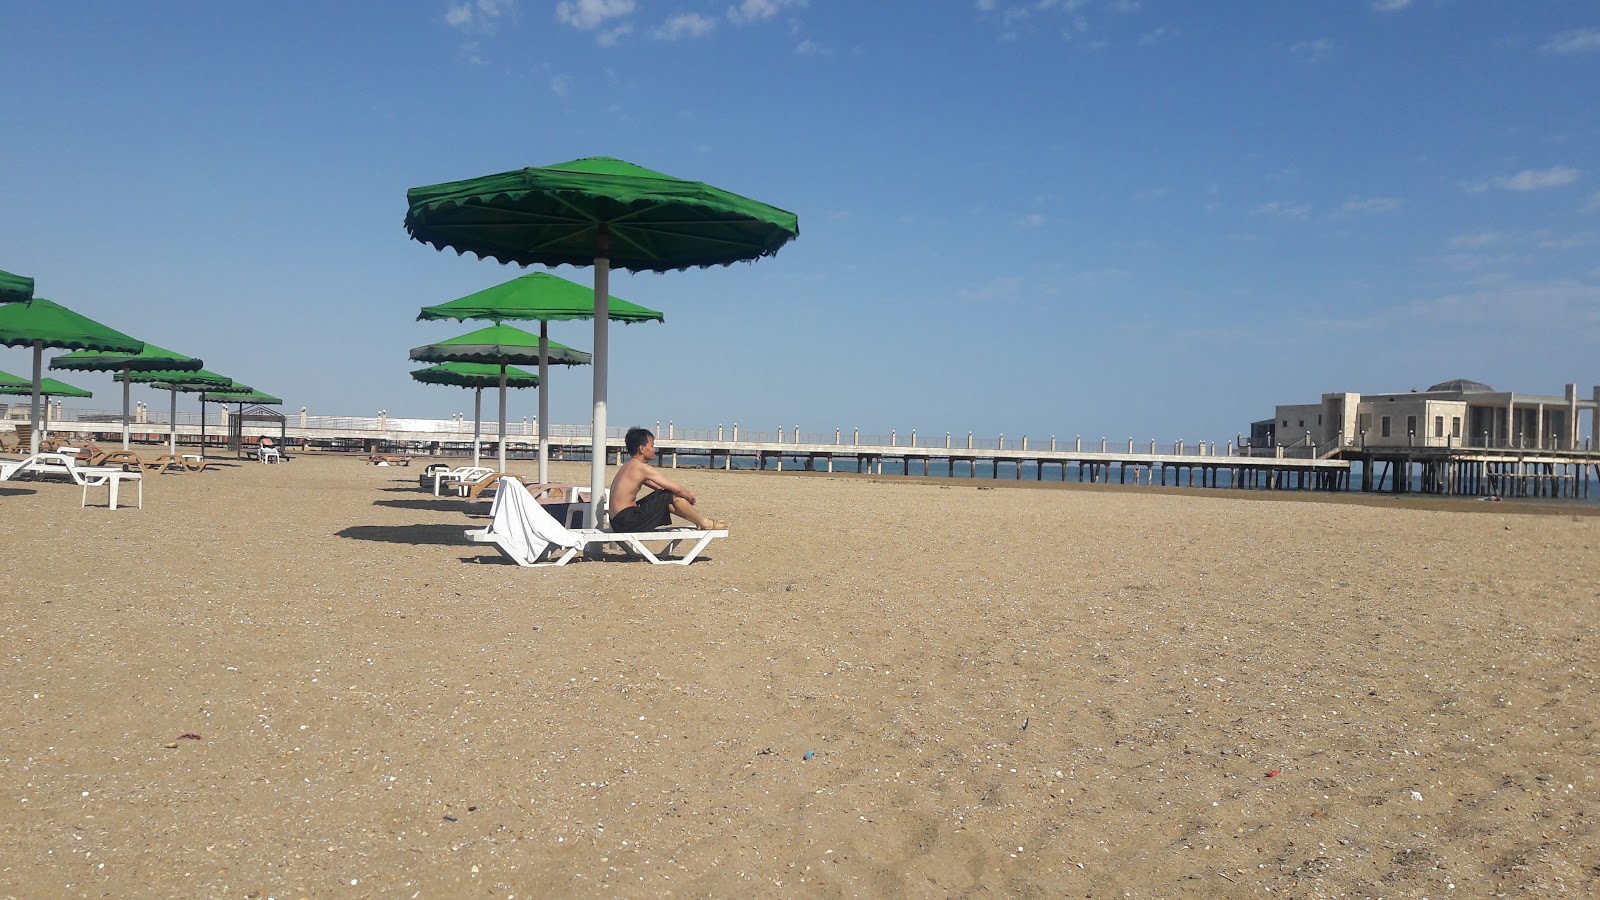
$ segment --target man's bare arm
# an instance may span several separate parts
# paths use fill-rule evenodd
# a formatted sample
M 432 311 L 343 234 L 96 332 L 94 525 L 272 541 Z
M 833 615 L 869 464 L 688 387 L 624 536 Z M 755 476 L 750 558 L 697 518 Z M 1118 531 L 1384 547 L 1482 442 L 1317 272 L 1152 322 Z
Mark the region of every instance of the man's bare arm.
M 665 490 L 683 498 L 691 504 L 696 503 L 696 498 L 693 492 L 662 475 L 655 467 L 646 464 L 644 471 L 644 483 L 658 490 Z

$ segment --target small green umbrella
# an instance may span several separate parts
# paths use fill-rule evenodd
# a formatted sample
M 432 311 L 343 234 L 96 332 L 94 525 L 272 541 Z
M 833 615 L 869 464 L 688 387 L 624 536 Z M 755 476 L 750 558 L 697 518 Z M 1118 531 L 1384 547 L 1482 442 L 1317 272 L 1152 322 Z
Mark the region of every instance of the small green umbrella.
M 473 466 L 480 466 L 481 395 L 484 388 L 500 385 L 501 367 L 493 364 L 458 362 L 446 362 L 428 368 L 411 371 L 411 377 L 420 383 L 474 388 L 474 415 Z M 505 370 L 507 388 L 525 388 L 539 386 L 541 382 L 538 376 L 524 370 L 507 366 Z M 543 438 L 543 421 L 541 420 L 541 443 Z M 545 481 L 542 472 L 539 481 Z
M 424 362 L 466 362 L 492 364 L 501 369 L 499 415 L 499 471 L 506 471 L 505 437 L 508 366 L 540 363 L 541 357 L 549 362 L 568 366 L 588 364 L 592 360 L 589 354 L 543 338 L 509 325 L 494 325 L 446 341 L 411 349 L 409 358 Z
M 43 352 L 44 348 L 104 350 L 137 353 L 143 349 L 144 343 L 46 299 L 36 297 L 27 302 L 0 304 L 0 346 L 32 346 L 34 353 L 31 413 L 32 432 L 30 453 L 37 454 L 41 438 L 39 386 L 43 368 Z
M 285 402 L 280 398 L 254 389 L 250 389 L 236 394 L 228 394 L 216 392 L 208 392 L 202 395 L 202 403 L 230 403 L 249 404 L 266 406 L 281 405 Z
M 4 372 L 0 372 L 0 387 L 6 387 L 25 386 L 31 388 L 32 383 L 30 380 Z
M 594 294 L 592 289 L 548 273 L 534 272 L 447 303 L 423 308 L 417 320 L 490 320 L 495 322 L 536 320 L 540 322 L 540 341 L 548 342 L 548 323 L 552 321 L 585 320 L 594 318 Z M 539 366 L 539 443 L 538 478 L 541 483 L 548 481 L 548 448 L 545 429 L 549 419 L 548 399 L 549 389 L 547 359 L 541 355 Z M 650 321 L 665 322 L 663 313 L 611 296 L 608 300 L 608 319 L 629 324 Z
M 48 397 L 92 398 L 92 392 L 70 385 L 53 378 L 41 378 L 40 385 L 40 395 Z M 32 386 L 30 382 L 24 381 L 18 386 L 7 381 L 0 384 L 0 395 L 26 395 L 32 393 Z
M 405 227 L 414 240 L 519 265 L 594 265 L 595 352 L 590 524 L 599 525 L 604 485 L 607 393 L 607 331 L 610 268 L 660 272 L 754 260 L 772 254 L 799 234 L 796 214 L 699 182 L 682 180 L 613 158 L 597 157 L 408 190 Z
M 178 393 L 231 392 L 236 389 L 251 390 L 227 377 L 204 369 L 190 371 L 182 370 L 159 370 L 126 372 L 115 375 L 114 379 L 118 381 L 144 384 L 155 388 L 168 390 L 171 397 L 171 407 L 169 431 L 170 454 L 177 456 L 176 435 L 176 397 Z M 204 417 L 202 413 L 202 454 L 204 439 Z
M 27 301 L 33 299 L 34 279 L 0 270 L 0 303 L 8 302 Z
M 224 405 L 231 403 L 239 404 L 238 415 L 243 416 L 243 405 L 250 404 L 267 406 L 283 404 L 282 399 L 235 382 L 231 387 L 210 389 L 201 394 L 202 413 L 201 418 L 202 447 L 205 447 L 205 418 L 204 411 L 206 402 Z
M 60 354 L 51 361 L 50 368 L 63 370 L 128 372 L 133 371 L 194 371 L 203 368 L 202 360 L 146 343 L 143 350 L 136 354 L 86 350 Z M 130 445 L 130 380 L 123 382 L 122 449 L 127 450 Z

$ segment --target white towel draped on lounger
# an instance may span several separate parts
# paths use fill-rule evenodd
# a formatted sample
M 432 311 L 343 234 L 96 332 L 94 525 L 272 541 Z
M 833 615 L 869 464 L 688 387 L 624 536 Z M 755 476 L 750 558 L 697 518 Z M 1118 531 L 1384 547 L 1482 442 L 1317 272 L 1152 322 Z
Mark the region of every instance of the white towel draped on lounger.
M 568 549 L 578 547 L 583 543 L 582 539 L 562 525 L 534 500 L 532 495 L 522 483 L 510 478 L 499 479 L 495 498 L 491 507 L 492 520 L 486 532 L 497 537 L 506 549 L 528 563 L 537 560 L 551 544 Z

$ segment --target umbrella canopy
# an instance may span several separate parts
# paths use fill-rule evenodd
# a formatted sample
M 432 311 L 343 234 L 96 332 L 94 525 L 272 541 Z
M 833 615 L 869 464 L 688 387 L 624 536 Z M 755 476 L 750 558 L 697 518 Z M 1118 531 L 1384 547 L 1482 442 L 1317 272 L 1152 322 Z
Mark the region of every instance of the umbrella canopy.
M 0 346 L 32 346 L 34 354 L 31 413 L 32 435 L 30 453 L 37 454 L 41 436 L 39 384 L 42 378 L 44 348 L 101 350 L 137 353 L 143 349 L 144 343 L 46 299 L 36 297 L 27 302 L 0 304 Z
M 201 396 L 202 403 L 228 403 L 251 404 L 267 406 L 283 404 L 283 400 L 274 396 L 242 385 L 237 385 L 239 393 L 225 393 L 213 390 L 209 390 Z
M 796 214 L 699 182 L 679 179 L 617 159 L 596 157 L 410 189 L 405 226 L 414 240 L 519 265 L 591 265 L 602 235 L 610 235 L 610 265 L 632 271 L 665 271 L 751 260 L 771 255 L 799 234 Z
M 193 371 L 203 368 L 202 360 L 146 343 L 143 350 L 135 354 L 111 351 L 81 350 L 59 355 L 52 360 L 49 368 L 62 370 L 123 372 L 160 370 L 167 371 Z M 126 451 L 130 445 L 130 382 L 125 380 L 123 384 L 122 447 Z
M 178 393 L 229 393 L 253 390 L 217 373 L 202 369 L 192 370 L 171 370 L 128 371 L 115 375 L 113 380 L 144 384 L 160 389 L 168 390 L 171 398 L 171 412 L 169 422 L 169 452 L 176 457 L 176 397 Z M 204 419 L 202 414 L 202 452 L 203 448 Z
M 415 348 L 410 351 L 410 359 L 423 362 L 470 362 L 491 363 L 497 366 L 538 364 L 540 337 L 510 325 L 495 325 L 444 341 Z M 554 342 L 549 342 L 549 362 L 564 365 L 585 365 L 591 362 L 591 354 Z
M 501 366 L 491 364 L 456 362 L 446 362 L 427 368 L 411 371 L 411 377 L 420 383 L 475 388 L 499 387 Z M 513 388 L 526 388 L 539 386 L 538 375 L 518 368 L 506 366 L 507 386 Z
M 594 297 L 592 288 L 548 273 L 533 272 L 447 303 L 422 308 L 417 320 L 489 320 L 497 322 L 516 320 L 559 321 L 592 319 L 594 315 Z M 611 296 L 608 303 L 608 316 L 611 321 L 630 323 L 654 321 L 664 322 L 664 313 Z
M 413 240 L 522 265 L 594 265 L 595 346 L 591 525 L 600 524 L 604 483 L 607 391 L 606 370 L 609 271 L 612 266 L 632 271 L 667 271 L 752 260 L 771 255 L 799 234 L 796 214 L 695 181 L 685 181 L 612 158 L 596 157 L 409 190 L 405 226 Z
M 499 407 L 499 471 L 506 471 L 505 427 L 509 365 L 538 363 L 542 366 L 553 363 L 571 366 L 587 364 L 592 360 L 589 354 L 508 325 L 494 325 L 446 341 L 411 349 L 410 356 L 413 360 L 428 362 L 456 362 L 493 364 L 499 369 L 500 402 Z
M 107 350 L 136 353 L 143 349 L 144 342 L 110 328 L 50 300 L 35 297 L 32 301 L 0 305 L 0 344 L 8 346 L 27 346 L 42 342 L 45 348 Z
M 4 372 L 0 372 L 0 387 L 6 387 L 25 386 L 31 388 L 32 382 L 28 379 L 17 376 Z
M 470 319 L 486 319 L 499 323 L 506 320 L 536 320 L 540 322 L 540 339 L 547 342 L 549 321 L 584 320 L 594 318 L 594 294 L 592 289 L 547 273 L 534 272 L 448 303 L 422 308 L 418 320 L 453 319 L 459 321 Z M 548 482 L 548 446 L 546 428 L 549 418 L 549 387 L 547 359 L 542 355 L 539 364 L 539 440 L 538 481 Z M 611 296 L 607 303 L 609 320 L 630 323 L 651 321 L 664 322 L 663 313 Z
M 93 396 L 92 392 L 70 385 L 53 378 L 41 378 L 39 392 L 41 396 L 88 398 Z M 13 384 L 9 380 L 0 384 L 0 395 L 27 395 L 32 393 L 32 383 L 22 379 L 21 384 Z
M 477 467 L 480 463 L 481 403 L 482 389 L 500 386 L 502 369 L 500 365 L 462 362 L 448 362 L 410 372 L 412 379 L 422 383 L 474 388 L 474 402 L 473 465 Z M 540 380 L 538 376 L 518 368 L 508 366 L 504 368 L 507 388 L 524 388 L 540 386 Z M 543 433 L 543 425 L 541 420 L 541 438 Z M 540 481 L 545 480 L 541 472 Z
M 6 302 L 27 301 L 33 299 L 34 279 L 0 270 L 0 302 Z
M 201 427 L 201 436 L 202 450 L 205 445 L 205 426 L 204 403 L 216 403 L 220 404 L 239 403 L 239 414 L 243 415 L 243 405 L 250 404 L 266 406 L 282 404 L 284 400 L 235 382 L 232 386 L 207 388 L 200 398 L 202 406 Z

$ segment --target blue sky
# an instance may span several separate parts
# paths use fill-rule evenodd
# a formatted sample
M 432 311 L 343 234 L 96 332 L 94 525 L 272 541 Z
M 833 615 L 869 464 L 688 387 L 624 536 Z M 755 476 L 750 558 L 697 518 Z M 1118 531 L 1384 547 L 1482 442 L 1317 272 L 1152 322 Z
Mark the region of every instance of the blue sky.
M 36 277 L 38 293 L 321 414 L 446 416 L 471 410 L 468 392 L 411 384 L 406 350 L 474 327 L 413 321 L 417 312 L 527 271 L 425 247 L 402 230 L 406 188 L 601 154 L 715 185 L 798 213 L 802 235 L 770 260 L 691 272 L 613 276 L 613 294 L 666 311 L 667 323 L 611 328 L 610 422 L 903 433 L 1226 440 L 1279 403 L 1312 401 L 1328 390 L 1398 391 L 1460 376 L 1534 394 L 1600 383 L 1600 8 L 1591 2 L 1464 0 L 1254 3 L 1183 0 L 873 0 L 561 0 L 415 0 L 390 4 L 9 3 L 1 7 L 0 267 Z M 553 374 L 553 421 L 587 422 L 590 375 L 580 368 Z M 103 409 L 119 402 L 109 376 L 71 373 Z M 551 336 L 581 349 L 593 345 L 588 323 L 557 323 Z M 28 353 L 0 348 L 0 369 L 26 374 Z M 512 419 L 536 411 L 534 392 L 513 394 Z M 563 267 L 555 273 L 587 285 L 593 270 Z

